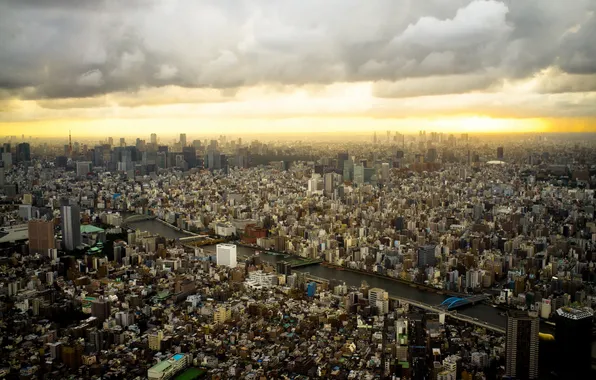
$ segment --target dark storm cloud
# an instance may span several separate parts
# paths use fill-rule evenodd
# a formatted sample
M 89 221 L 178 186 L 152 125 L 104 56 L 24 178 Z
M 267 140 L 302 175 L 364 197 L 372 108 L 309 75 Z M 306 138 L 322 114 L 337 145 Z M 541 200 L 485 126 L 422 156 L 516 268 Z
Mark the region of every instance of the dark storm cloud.
M 293 85 L 364 81 L 379 81 L 375 92 L 382 97 L 397 97 L 457 93 L 483 89 L 507 79 L 527 78 L 552 65 L 572 74 L 596 74 L 596 47 L 592 40 L 596 32 L 595 2 L 590 0 L 562 1 L 528 0 L 524 1 L 462 0 L 391 0 L 269 1 L 257 2 L 245 0 L 180 1 L 145 1 L 5 0 L 0 3 L 0 87 L 13 96 L 29 99 L 89 97 L 94 95 L 170 85 L 194 88 L 229 88 L 257 85 Z M 561 83 L 559 90 L 578 85 Z

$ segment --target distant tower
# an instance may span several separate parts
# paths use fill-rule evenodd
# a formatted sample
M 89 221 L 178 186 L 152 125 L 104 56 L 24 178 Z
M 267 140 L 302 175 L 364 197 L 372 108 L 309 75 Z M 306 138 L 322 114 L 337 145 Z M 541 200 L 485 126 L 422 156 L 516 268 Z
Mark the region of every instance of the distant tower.
M 503 160 L 504 158 L 504 148 L 502 147 L 498 147 L 497 150 L 497 160 Z
M 69 129 L 69 156 L 72 156 L 73 148 L 72 141 L 71 132 Z

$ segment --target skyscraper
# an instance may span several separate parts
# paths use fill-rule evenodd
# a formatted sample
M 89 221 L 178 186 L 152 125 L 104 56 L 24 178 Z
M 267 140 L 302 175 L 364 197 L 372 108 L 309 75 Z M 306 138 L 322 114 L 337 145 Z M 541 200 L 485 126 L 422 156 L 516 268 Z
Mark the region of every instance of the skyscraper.
M 593 321 L 593 313 L 588 310 L 566 307 L 556 310 L 555 314 L 556 328 L 556 333 L 555 337 L 558 354 L 557 355 L 559 366 L 557 370 L 560 377 L 567 379 L 581 379 L 588 378 L 591 370 L 591 329 Z
M 157 145 L 157 135 L 154 133 L 152 133 L 150 138 L 151 140 L 151 144 L 153 145 Z
M 62 233 L 64 246 L 67 251 L 72 251 L 81 244 L 80 219 L 80 209 L 78 205 L 72 205 L 68 204 L 68 201 L 63 201 L 61 208 L 62 229 Z
M 504 156 L 504 148 L 502 147 L 498 147 L 497 150 L 497 160 L 503 160 Z
M 97 318 L 101 322 L 103 322 L 110 317 L 110 305 L 108 301 L 102 296 L 100 296 L 99 299 L 92 301 L 91 310 L 92 316 Z
M 31 161 L 30 152 L 30 144 L 28 143 L 22 143 L 17 145 L 16 154 L 16 161 L 19 162 Z
M 35 220 L 30 220 L 28 223 L 29 247 L 30 253 L 47 253 L 48 249 L 55 249 L 54 229 L 54 225 L 53 221 Z
M 505 375 L 516 379 L 525 380 L 538 379 L 538 373 L 539 327 L 539 320 L 536 312 L 526 312 L 518 310 L 509 310 L 507 316 L 506 339 L 506 368 Z
M 180 143 L 181 147 L 186 147 L 187 143 L 187 140 L 186 135 L 187 134 L 183 133 L 181 134 L 180 135 Z
M 428 265 L 429 266 L 435 266 L 435 245 L 426 245 L 419 248 L 418 251 L 418 268 L 424 268 Z

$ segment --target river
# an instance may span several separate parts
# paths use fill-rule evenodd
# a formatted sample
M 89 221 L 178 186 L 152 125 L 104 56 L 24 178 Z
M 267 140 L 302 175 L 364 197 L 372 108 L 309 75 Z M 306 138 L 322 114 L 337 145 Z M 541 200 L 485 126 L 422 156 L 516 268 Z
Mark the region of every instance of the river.
M 307 272 L 315 276 L 328 279 L 334 279 L 345 282 L 349 286 L 360 286 L 363 280 L 367 282 L 371 287 L 376 287 L 384 289 L 392 296 L 410 299 L 431 305 L 438 305 L 449 296 L 438 294 L 413 288 L 406 284 L 366 274 L 347 271 L 342 271 L 320 265 L 313 265 L 296 270 L 300 272 Z M 506 318 L 498 314 L 499 310 L 490 306 L 481 304 L 458 309 L 458 313 L 464 314 L 495 325 L 505 328 L 506 322 Z M 146 231 L 163 236 L 170 239 L 180 238 L 190 236 L 187 234 L 176 230 L 164 224 L 154 220 L 147 220 L 129 224 L 132 228 Z M 238 256 L 251 256 L 255 254 L 255 249 L 238 246 Z M 273 263 L 284 260 L 284 256 L 276 256 L 268 254 L 261 254 L 263 260 Z

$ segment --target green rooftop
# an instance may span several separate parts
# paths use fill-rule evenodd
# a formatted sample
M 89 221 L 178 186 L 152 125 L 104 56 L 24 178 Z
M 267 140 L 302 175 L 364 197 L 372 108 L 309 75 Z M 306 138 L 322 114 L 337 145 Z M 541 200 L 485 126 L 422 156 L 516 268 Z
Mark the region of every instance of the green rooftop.
M 91 234 L 94 233 L 100 233 L 105 231 L 105 230 L 95 226 L 86 224 L 88 225 L 81 225 L 80 228 L 80 232 L 83 233 Z
M 158 372 L 163 372 L 172 365 L 167 361 L 163 361 L 159 363 L 150 368 L 150 370 Z

